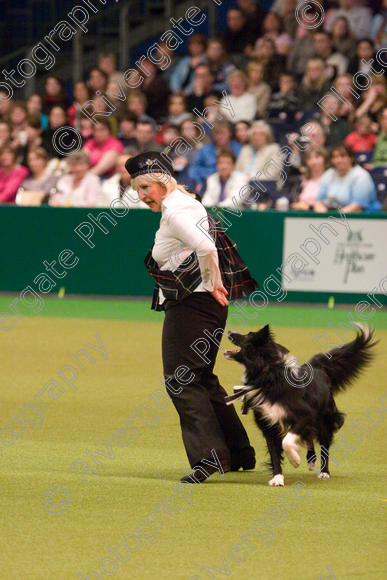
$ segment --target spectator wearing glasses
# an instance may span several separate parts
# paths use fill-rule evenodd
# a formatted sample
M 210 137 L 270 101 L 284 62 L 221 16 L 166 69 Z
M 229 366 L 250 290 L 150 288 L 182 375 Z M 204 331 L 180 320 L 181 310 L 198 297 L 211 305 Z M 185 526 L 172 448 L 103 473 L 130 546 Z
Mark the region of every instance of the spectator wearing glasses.
M 332 167 L 325 172 L 322 176 L 317 200 L 314 206 L 315 211 L 320 212 L 324 212 L 341 207 L 344 213 L 360 212 L 372 208 L 376 199 L 376 192 L 374 183 L 369 173 L 357 164 L 355 158 L 353 150 L 347 145 L 338 145 L 332 149 L 331 156 L 331 161 Z

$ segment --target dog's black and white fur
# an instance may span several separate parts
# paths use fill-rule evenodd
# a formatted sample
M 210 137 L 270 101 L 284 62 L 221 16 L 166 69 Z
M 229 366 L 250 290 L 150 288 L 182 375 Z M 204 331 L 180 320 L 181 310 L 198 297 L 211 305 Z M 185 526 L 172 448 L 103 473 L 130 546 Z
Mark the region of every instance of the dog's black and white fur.
M 227 404 L 232 404 L 234 400 L 243 397 L 245 413 L 250 408 L 254 410 L 255 421 L 265 437 L 270 457 L 273 477 L 268 484 L 274 486 L 284 486 L 284 480 L 281 467 L 283 449 L 294 468 L 300 466 L 299 444 L 304 445 L 307 449 L 307 459 L 310 469 L 314 469 L 315 458 L 314 441 L 317 441 L 328 451 L 335 432 L 341 428 L 344 422 L 344 414 L 337 409 L 334 399 L 335 394 L 346 389 L 372 359 L 372 354 L 369 349 L 375 345 L 373 330 L 358 325 L 358 331 L 354 340 L 326 353 L 313 356 L 308 364 L 291 369 L 294 376 L 302 377 L 295 387 L 293 381 L 289 381 L 288 371 L 295 364 L 295 360 L 286 348 L 275 342 L 268 324 L 258 332 L 249 332 L 246 336 L 233 332 L 228 335 L 230 340 L 241 349 L 225 351 L 224 356 L 240 363 L 245 367 L 243 386 L 234 388 L 235 394 L 226 398 Z M 318 475 L 321 479 L 329 478 L 329 457 L 325 455 L 320 459 L 325 470 Z

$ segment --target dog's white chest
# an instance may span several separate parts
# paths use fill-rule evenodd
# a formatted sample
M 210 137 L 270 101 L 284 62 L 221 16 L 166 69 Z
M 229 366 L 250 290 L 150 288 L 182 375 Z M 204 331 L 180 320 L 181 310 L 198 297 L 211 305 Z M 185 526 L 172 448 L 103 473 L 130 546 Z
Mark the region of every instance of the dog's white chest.
M 259 409 L 266 419 L 268 419 L 272 424 L 281 423 L 285 415 L 285 411 L 283 407 L 276 403 L 272 404 L 265 402 L 259 405 Z

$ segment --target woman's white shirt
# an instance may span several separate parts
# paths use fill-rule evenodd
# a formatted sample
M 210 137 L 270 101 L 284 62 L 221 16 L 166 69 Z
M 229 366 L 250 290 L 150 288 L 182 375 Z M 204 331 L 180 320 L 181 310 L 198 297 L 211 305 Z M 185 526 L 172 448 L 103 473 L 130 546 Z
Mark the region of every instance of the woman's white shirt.
M 194 292 L 212 291 L 215 285 L 223 285 L 219 269 L 216 275 L 211 277 L 211 272 L 214 273 L 214 261 L 218 267 L 217 247 L 208 232 L 209 224 L 206 210 L 200 202 L 176 189 L 164 198 L 161 205 L 162 215 L 152 251 L 152 256 L 161 270 L 168 270 L 175 271 L 190 254 L 195 250 L 203 280 Z

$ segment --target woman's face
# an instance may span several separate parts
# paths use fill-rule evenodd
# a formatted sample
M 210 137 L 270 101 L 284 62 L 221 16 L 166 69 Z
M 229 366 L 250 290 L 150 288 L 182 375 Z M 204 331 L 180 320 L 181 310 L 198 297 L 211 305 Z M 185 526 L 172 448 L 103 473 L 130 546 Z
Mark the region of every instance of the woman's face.
M 134 113 L 138 116 L 144 115 L 145 109 L 144 103 L 141 98 L 136 97 L 132 97 L 128 102 L 128 110 Z
M 74 95 L 75 100 L 79 103 L 84 103 L 89 100 L 89 96 L 88 91 L 86 85 L 82 82 L 77 82 L 74 87 L 73 95 Z
M 324 157 L 318 153 L 314 152 L 312 152 L 309 156 L 307 161 L 306 164 L 308 168 L 313 175 L 322 175 L 325 169 L 325 166 Z
M 49 120 L 51 128 L 57 128 L 62 126 L 65 125 L 66 121 L 66 116 L 64 110 L 59 107 L 53 107 L 51 111 L 49 116 Z
M 348 31 L 346 20 L 342 18 L 338 18 L 334 23 L 332 28 L 332 32 L 335 37 L 341 38 L 347 35 Z
M 21 107 L 14 107 L 11 114 L 11 122 L 16 125 L 22 124 L 26 119 L 27 114 L 25 110 Z
M 235 125 L 235 136 L 238 142 L 242 143 L 246 143 L 248 140 L 248 135 L 249 129 L 248 125 L 245 124 L 240 122 Z
M 307 67 L 307 75 L 310 80 L 310 81 L 314 82 L 319 80 L 322 74 L 322 70 L 320 65 L 317 63 L 309 63 Z
M 47 165 L 46 160 L 32 152 L 28 155 L 28 165 L 32 173 L 33 174 L 37 174 L 44 170 L 46 166 Z
M 85 176 L 89 169 L 89 164 L 84 161 L 78 160 L 80 161 L 73 162 L 70 169 L 71 173 L 74 177 L 75 179 L 80 180 Z
M 0 144 L 5 144 L 10 138 L 11 134 L 9 126 L 6 124 L 8 123 L 0 122 Z
M 191 57 L 196 57 L 200 56 L 205 53 L 204 52 L 204 47 L 201 42 L 196 42 L 198 41 L 194 40 L 193 41 L 189 43 L 188 50 Z
M 245 91 L 245 89 L 246 89 L 244 80 L 240 77 L 236 76 L 229 81 L 229 84 L 230 90 L 232 94 L 238 96 L 242 95 Z
M 275 14 L 269 12 L 264 20 L 264 31 L 267 33 L 275 33 L 279 31 L 279 24 Z
M 110 132 L 108 128 L 104 125 L 102 124 L 98 124 L 94 129 L 93 135 L 95 140 L 97 144 L 101 145 L 105 143 L 108 139 L 110 136 Z
M 105 76 L 100 72 L 97 70 L 93 70 L 90 74 L 89 79 L 89 83 L 93 90 L 95 91 L 99 90 L 103 91 L 105 89 L 106 81 Z
M 166 189 L 162 183 L 156 182 L 152 180 L 152 179 L 145 175 L 146 176 L 140 176 L 135 179 L 133 185 L 134 189 L 136 189 L 141 200 L 147 205 L 148 205 L 153 212 L 160 212 L 162 202 L 166 194 Z
M 62 87 L 58 80 L 52 77 L 50 77 L 46 80 L 45 87 L 45 88 L 47 95 L 52 96 L 59 96 L 62 90 Z
M 345 75 L 341 75 L 336 79 L 335 86 L 336 90 L 345 98 L 349 99 L 351 98 L 351 94 L 350 90 L 352 85 L 351 84 L 351 79 L 349 76 Z
M 267 144 L 267 139 L 266 132 L 262 129 L 255 129 L 252 134 L 251 139 L 252 143 L 256 150 L 262 147 Z
M 263 79 L 263 67 L 259 65 L 250 68 L 248 72 L 248 77 L 250 81 L 252 84 L 256 84 L 260 83 Z
M 359 59 L 363 59 L 367 60 L 367 61 L 371 59 L 373 55 L 373 50 L 371 45 L 366 41 L 364 41 L 359 43 L 357 50 L 357 54 Z
M 33 95 L 28 99 L 27 104 L 27 108 L 29 113 L 32 114 L 36 114 L 41 112 L 42 107 L 42 103 L 41 99 L 39 95 Z
M 221 58 L 223 54 L 223 50 L 222 46 L 219 42 L 213 41 L 208 44 L 207 51 L 207 55 L 208 59 L 212 62 L 216 62 L 221 59 Z
M 261 39 L 257 41 L 257 43 L 256 48 L 258 53 L 264 58 L 268 59 L 272 57 L 275 53 L 275 48 L 273 43 L 266 39 Z
M 352 167 L 352 160 L 345 151 L 337 150 L 332 153 L 332 159 L 331 157 L 332 164 L 339 174 L 345 175 Z
M 2 168 L 6 169 L 10 169 L 14 166 L 15 162 L 15 156 L 13 152 L 8 150 L 4 150 L 0 157 L 0 164 Z
M 183 113 L 185 109 L 184 102 L 184 100 L 180 97 L 175 97 L 171 99 L 169 106 L 169 111 L 171 115 L 176 116 L 177 116 Z
M 194 140 L 192 141 L 200 140 L 200 137 L 198 128 L 193 123 L 191 120 L 185 120 L 181 125 L 181 131 L 183 135 L 187 138 Z

